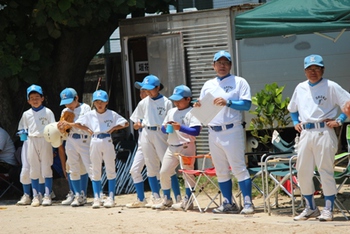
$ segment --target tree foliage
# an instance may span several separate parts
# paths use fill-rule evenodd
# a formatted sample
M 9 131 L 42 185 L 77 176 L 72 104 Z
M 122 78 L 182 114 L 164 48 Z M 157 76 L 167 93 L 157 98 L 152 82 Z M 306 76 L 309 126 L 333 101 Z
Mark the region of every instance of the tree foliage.
M 271 137 L 274 130 L 279 130 L 288 126 L 291 121 L 287 107 L 291 98 L 287 97 L 283 100 L 282 94 L 285 86 L 279 87 L 276 82 L 271 84 L 266 84 L 264 89 L 257 93 L 252 98 L 252 104 L 256 106 L 255 110 L 249 112 L 257 117 L 252 118 L 250 125 L 251 133 L 260 142 L 267 146 L 268 146 L 271 140 Z
M 117 27 L 119 19 L 125 18 L 127 14 L 135 12 L 143 12 L 152 13 L 157 12 L 168 13 L 169 5 L 174 4 L 173 0 L 10 0 L 6 1 L 0 0 L 0 78 L 2 85 L 0 89 L 0 100 L 5 99 L 3 89 L 8 89 L 25 97 L 25 88 L 34 83 L 42 85 L 53 105 L 57 105 L 60 91 L 67 86 L 78 87 L 82 86 L 85 72 L 89 63 Z M 24 106 L 25 100 L 14 100 L 13 96 L 7 98 L 15 106 Z M 0 108 L 1 112 L 5 111 L 16 117 L 22 113 L 11 113 L 11 110 L 4 110 Z M 59 111 L 53 108 L 57 117 Z

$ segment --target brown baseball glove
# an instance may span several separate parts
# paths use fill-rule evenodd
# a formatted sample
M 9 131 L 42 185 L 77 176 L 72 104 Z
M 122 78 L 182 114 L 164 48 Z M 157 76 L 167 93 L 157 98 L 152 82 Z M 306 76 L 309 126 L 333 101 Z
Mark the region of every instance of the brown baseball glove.
M 74 115 L 74 113 L 69 111 L 65 111 L 62 116 L 61 115 L 60 121 L 65 121 L 70 123 L 74 122 L 75 113 Z M 66 136 L 71 128 L 72 127 L 68 125 L 64 125 L 63 128 L 61 128 L 59 129 L 61 133 L 65 135 Z

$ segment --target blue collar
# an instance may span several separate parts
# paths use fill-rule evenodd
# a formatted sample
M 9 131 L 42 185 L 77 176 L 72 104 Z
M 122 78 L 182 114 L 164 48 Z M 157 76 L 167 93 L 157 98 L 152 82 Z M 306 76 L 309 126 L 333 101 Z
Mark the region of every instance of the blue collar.
M 313 87 L 314 86 L 315 86 L 323 80 L 323 78 L 321 78 L 318 82 L 314 83 L 310 83 L 312 82 L 308 81 L 308 84 Z
M 158 94 L 158 96 L 154 98 L 151 99 L 153 100 L 157 100 L 163 97 L 163 95 L 162 94 Z
M 218 79 L 221 81 L 226 78 L 230 76 L 231 76 L 230 72 L 228 75 L 221 77 L 217 76 L 217 80 Z
M 43 109 L 45 107 L 42 105 L 37 108 L 33 107 L 32 106 L 32 111 L 33 109 L 36 113 L 37 112 Z

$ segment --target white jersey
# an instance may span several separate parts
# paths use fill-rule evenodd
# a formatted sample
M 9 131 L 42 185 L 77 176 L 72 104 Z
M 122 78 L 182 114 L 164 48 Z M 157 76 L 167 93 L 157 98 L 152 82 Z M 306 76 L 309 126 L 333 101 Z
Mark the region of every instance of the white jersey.
M 169 110 L 173 107 L 172 103 L 169 99 L 164 96 L 155 100 L 154 100 L 148 96 L 147 97 L 141 100 L 132 114 L 130 118 L 134 123 L 138 122 L 141 118 L 143 122 L 143 125 L 148 126 L 161 126 L 166 115 Z
M 299 119 L 302 123 L 311 122 L 321 122 L 327 118 L 332 119 L 336 118 L 338 111 L 338 106 L 342 108 L 349 99 L 350 101 L 350 94 L 340 86 L 336 83 L 330 80 L 323 78 L 318 84 L 314 86 L 310 86 L 308 80 L 298 84 L 294 91 L 293 95 L 288 106 L 288 110 L 292 113 L 299 111 Z M 313 100 L 311 101 L 304 101 L 306 100 Z
M 61 117 L 62 116 L 64 112 L 68 111 L 69 112 L 73 112 L 75 116 L 74 118 L 74 122 L 78 120 L 79 117 L 85 114 L 91 110 L 90 106 L 84 103 L 81 103 L 80 106 L 76 107 L 73 111 L 68 108 L 64 108 L 61 113 Z M 82 130 L 75 127 L 72 127 L 70 131 L 70 134 L 76 133 L 79 134 L 86 134 L 86 132 Z
M 114 127 L 118 125 L 124 126 L 127 121 L 127 120 L 114 111 L 107 109 L 104 113 L 100 114 L 96 110 L 92 110 L 88 112 L 84 115 L 80 116 L 76 123 L 79 123 L 87 127 L 96 134 L 101 133 L 105 133 L 107 132 Z
M 180 124 L 188 127 L 201 126 L 201 125 L 200 121 L 191 114 L 190 111 L 192 107 L 187 108 L 183 110 L 180 110 L 176 107 L 170 110 L 164 120 L 163 125 L 170 121 L 174 121 L 180 123 Z M 169 134 L 168 135 L 168 139 L 167 141 L 169 145 L 177 145 L 186 143 L 193 142 L 195 141 L 196 137 L 180 131 L 176 129 L 173 133 Z
M 45 107 L 44 106 L 41 110 L 37 111 L 35 111 L 31 108 L 23 113 L 23 114 L 19 123 L 18 130 L 26 129 L 28 132 L 28 136 L 35 137 L 43 137 L 43 134 L 45 126 L 51 123 L 55 122 L 55 118 L 53 112 L 49 109 Z
M 215 98 L 221 97 L 227 100 L 237 101 L 242 100 L 251 100 L 251 96 L 250 87 L 246 80 L 241 77 L 232 75 L 221 80 L 218 78 L 211 79 L 205 82 L 201 90 L 199 99 L 202 99 L 207 93 L 211 93 Z M 236 110 L 232 108 L 228 107 L 224 107 L 208 124 L 210 126 L 214 126 L 227 124 L 234 123 L 241 123 L 242 119 L 242 111 Z

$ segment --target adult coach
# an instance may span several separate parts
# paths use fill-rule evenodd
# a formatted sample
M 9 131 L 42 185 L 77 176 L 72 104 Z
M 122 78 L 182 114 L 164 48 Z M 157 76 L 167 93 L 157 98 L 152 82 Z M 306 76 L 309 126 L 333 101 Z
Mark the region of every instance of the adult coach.
M 334 156 L 337 150 L 337 137 L 333 128 L 340 126 L 346 118 L 342 113 L 336 120 L 335 118 L 338 112 L 338 106 L 343 107 L 350 98 L 350 94 L 336 83 L 330 80 L 323 78 L 324 68 L 323 58 L 319 55 L 309 55 L 304 60 L 304 69 L 307 80 L 299 83 L 295 89 L 292 97 L 288 106 L 293 122 L 295 129 L 300 133 L 300 140 L 298 144 L 298 153 L 297 168 L 299 181 L 301 192 L 306 200 L 306 207 L 302 213 L 294 218 L 295 221 L 306 220 L 309 218 L 317 218 L 321 221 L 333 221 L 333 209 L 335 196 L 337 192 L 335 181 L 333 177 L 334 171 L 333 167 L 334 163 Z M 313 179 L 315 166 L 317 167 L 321 178 L 322 185 L 325 201 L 325 206 L 321 213 L 316 206 L 313 195 L 314 191 Z
M 225 106 L 208 124 L 209 130 L 209 146 L 213 162 L 216 168 L 217 176 L 220 188 L 224 198 L 223 204 L 219 207 L 213 210 L 214 213 L 238 213 L 239 211 L 232 200 L 232 183 L 230 170 L 230 166 L 233 174 L 237 179 L 244 198 L 244 207 L 240 214 L 250 214 L 254 213 L 254 208 L 252 203 L 251 192 L 252 186 L 250 176 L 245 163 L 245 141 L 244 130 L 242 124 L 242 112 L 250 109 L 251 103 L 251 99 L 250 86 L 244 78 L 230 74 L 232 63 L 231 55 L 225 51 L 219 51 L 214 56 L 213 63 L 213 67 L 217 74 L 216 78 L 206 81 L 201 90 L 199 99 L 202 99 L 208 92 L 215 96 L 214 105 Z M 200 106 L 200 101 L 194 104 L 194 107 Z

